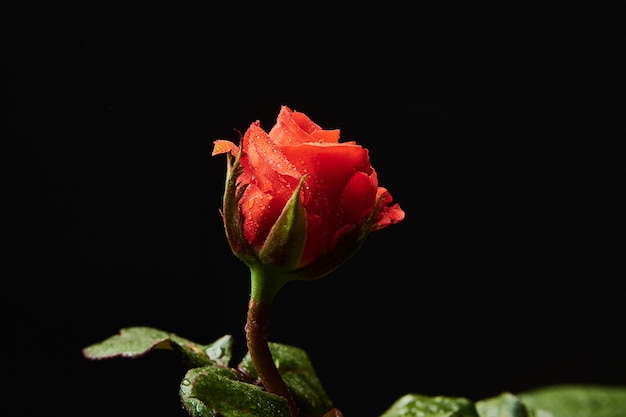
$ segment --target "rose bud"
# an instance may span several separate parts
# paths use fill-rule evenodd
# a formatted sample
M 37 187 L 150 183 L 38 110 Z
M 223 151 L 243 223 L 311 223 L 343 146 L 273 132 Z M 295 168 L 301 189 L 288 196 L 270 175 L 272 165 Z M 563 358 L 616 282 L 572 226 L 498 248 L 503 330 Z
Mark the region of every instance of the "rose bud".
M 316 279 L 326 275 L 338 267 L 359 249 L 370 232 L 379 230 L 404 219 L 405 214 L 386 189 L 378 185 L 377 173 L 371 165 L 368 150 L 352 141 L 339 143 L 340 130 L 324 130 L 303 113 L 282 106 L 275 125 L 268 133 L 260 127 L 260 121 L 253 122 L 240 140 L 239 146 L 227 140 L 215 140 L 212 155 L 226 153 L 228 157 L 227 171 L 222 213 L 228 241 L 233 253 L 253 269 L 270 269 L 288 279 Z

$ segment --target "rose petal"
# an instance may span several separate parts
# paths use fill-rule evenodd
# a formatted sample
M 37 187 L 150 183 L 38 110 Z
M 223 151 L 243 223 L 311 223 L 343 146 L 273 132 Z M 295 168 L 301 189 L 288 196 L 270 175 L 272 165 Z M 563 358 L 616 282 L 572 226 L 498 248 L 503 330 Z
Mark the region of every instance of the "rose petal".
M 318 142 L 337 143 L 340 136 L 340 132 L 339 128 L 334 130 L 320 130 L 309 133 L 313 139 Z
M 313 141 L 309 134 L 298 125 L 294 119 L 292 110 L 286 106 L 282 106 L 279 115 L 277 116 L 276 123 L 269 133 L 270 139 L 278 146 L 304 143 Z
M 246 239 L 253 247 L 257 248 L 261 247 L 273 225 L 279 217 L 286 202 L 285 200 L 279 198 L 275 198 L 269 193 L 265 193 L 254 184 L 250 184 L 246 189 L 242 202 L 241 207 L 244 218 L 244 231 Z
M 331 130 L 324 130 L 303 113 L 293 111 L 286 106 L 283 106 L 277 118 L 275 126 L 270 130 L 269 135 L 272 141 L 279 146 L 318 142 L 337 143 L 339 139 L 340 133 L 339 129 Z
M 301 175 L 291 162 L 287 159 L 280 149 L 271 141 L 267 133 L 262 129 L 257 121 L 251 125 L 244 135 L 244 150 L 249 160 L 251 168 L 258 184 L 264 191 L 273 190 L 278 193 L 285 193 L 292 194 L 288 188 L 296 185 Z M 294 180 L 287 180 L 284 176 L 292 178 Z
M 358 223 L 371 213 L 374 207 L 376 200 L 377 183 L 375 178 L 362 172 L 356 172 L 348 182 L 343 192 L 341 199 L 341 205 L 343 209 L 343 219 L 345 223 L 352 224 Z
M 314 122 L 305 114 L 294 110 L 291 112 L 291 116 L 294 121 L 299 127 L 299 128 L 303 130 L 307 133 L 310 134 L 316 131 L 323 130 L 320 126 Z M 289 113 L 284 113 L 287 114 Z
M 383 187 L 378 187 L 377 200 L 382 196 L 382 200 L 379 207 L 375 223 L 372 227 L 371 231 L 379 230 L 401 221 L 405 218 L 405 212 L 400 208 L 399 204 L 390 205 L 393 199 L 390 193 Z
M 307 242 L 302 259 L 302 264 L 315 259 L 327 250 L 336 231 L 343 226 L 345 208 L 342 203 L 346 185 L 359 171 L 366 176 L 373 172 L 369 163 L 368 151 L 360 146 L 339 144 L 306 143 L 299 145 L 281 146 L 284 155 L 295 164 L 299 172 L 311 174 L 311 179 L 307 179 L 304 188 L 304 205 L 309 215 L 318 215 L 322 223 L 314 230 L 308 230 Z M 353 186 L 362 189 L 362 183 L 358 178 Z M 359 212 L 363 209 L 363 205 L 359 203 L 354 211 Z M 374 200 L 376 189 L 374 185 L 371 195 L 370 200 Z M 357 216 L 355 212 L 350 212 L 349 217 Z

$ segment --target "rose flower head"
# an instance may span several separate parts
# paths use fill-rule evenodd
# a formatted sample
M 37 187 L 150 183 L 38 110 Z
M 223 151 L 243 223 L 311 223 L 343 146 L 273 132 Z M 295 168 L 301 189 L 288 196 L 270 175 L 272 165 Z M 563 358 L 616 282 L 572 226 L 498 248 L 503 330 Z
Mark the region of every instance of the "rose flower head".
M 269 132 L 261 128 L 259 121 L 253 122 L 241 138 L 239 145 L 226 140 L 215 140 L 212 155 L 227 153 L 228 161 L 222 213 L 228 241 L 233 253 L 252 268 L 269 268 L 297 279 L 316 279 L 328 274 L 348 259 L 363 243 L 370 231 L 379 230 L 404 219 L 405 214 L 386 189 L 378 185 L 377 173 L 371 165 L 368 150 L 352 141 L 340 143 L 340 130 L 324 130 L 303 113 L 282 106 L 275 124 Z

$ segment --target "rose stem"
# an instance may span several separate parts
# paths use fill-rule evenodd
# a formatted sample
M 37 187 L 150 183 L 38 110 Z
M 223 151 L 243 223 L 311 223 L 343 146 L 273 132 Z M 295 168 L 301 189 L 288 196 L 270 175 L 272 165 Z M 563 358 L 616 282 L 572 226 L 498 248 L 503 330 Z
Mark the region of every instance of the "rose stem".
M 267 392 L 284 397 L 288 402 L 292 417 L 297 417 L 299 413 L 291 392 L 282 378 L 275 364 L 267 342 L 267 333 L 271 306 L 275 295 L 286 281 L 267 272 L 251 268 L 251 292 L 245 329 L 248 350 L 252 361 L 261 382 Z

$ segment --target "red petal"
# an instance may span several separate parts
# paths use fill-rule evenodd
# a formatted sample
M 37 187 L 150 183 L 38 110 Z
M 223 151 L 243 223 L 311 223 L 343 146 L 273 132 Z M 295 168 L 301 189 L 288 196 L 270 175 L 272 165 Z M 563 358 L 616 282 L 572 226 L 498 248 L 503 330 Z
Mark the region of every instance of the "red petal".
M 358 223 L 371 213 L 375 205 L 376 200 L 377 182 L 375 178 L 362 172 L 356 172 L 347 184 L 342 194 L 341 203 L 343 210 L 343 219 L 345 223 L 354 224 Z
M 312 141 L 319 142 L 338 143 L 340 135 L 340 129 L 328 130 L 322 129 L 319 125 L 314 122 L 305 114 L 297 111 L 293 111 L 293 119 L 299 127 L 311 136 Z
M 271 138 L 279 146 L 301 144 L 309 142 L 321 142 L 338 143 L 340 133 L 339 129 L 331 130 L 324 130 L 303 113 L 293 111 L 286 106 L 283 106 L 277 118 L 275 126 L 270 130 L 269 134 Z
M 316 131 L 323 130 L 320 126 L 314 122 L 305 114 L 297 111 L 292 111 L 292 117 L 296 124 L 307 133 L 310 134 Z
M 252 173 L 256 178 L 257 183 L 264 191 L 273 190 L 279 193 L 287 192 L 290 195 L 292 191 L 281 188 L 295 186 L 301 175 L 294 166 L 271 140 L 267 133 L 259 126 L 259 122 L 254 122 L 246 132 L 244 136 L 243 148 L 249 160 Z M 290 181 L 280 176 L 289 176 L 297 181 Z
M 402 221 L 405 217 L 405 213 L 398 204 L 390 205 L 393 199 L 390 193 L 384 187 L 378 187 L 377 199 L 382 196 L 382 200 L 376 216 L 376 221 L 371 230 L 373 231 L 382 229 L 388 226 Z
M 313 141 L 307 132 L 302 129 L 296 122 L 293 117 L 293 112 L 288 107 L 283 106 L 277 118 L 275 126 L 270 130 L 269 135 L 272 141 L 278 146 L 304 143 Z
M 310 134 L 313 139 L 318 142 L 338 143 L 338 141 L 340 136 L 340 132 L 339 128 L 334 130 L 320 130 L 313 132 Z
M 265 193 L 253 184 L 250 184 L 247 188 L 240 203 L 244 218 L 244 231 L 246 239 L 254 248 L 260 248 L 268 235 L 271 228 L 278 218 L 286 202 L 278 198 L 274 198 L 270 193 Z
M 258 121 L 251 125 L 244 135 L 242 165 L 245 169 L 240 179 L 249 184 L 240 203 L 245 219 L 244 228 L 247 240 L 255 247 L 259 249 L 292 193 L 301 176 L 295 168 L 270 139 L 268 135 L 259 125 Z
M 285 156 L 295 164 L 300 173 L 311 173 L 311 178 L 305 182 L 304 191 L 304 203 L 308 216 L 319 216 L 322 222 L 316 229 L 308 229 L 307 243 L 302 258 L 302 265 L 314 260 L 327 250 L 336 231 L 344 225 L 344 191 L 351 180 L 359 171 L 366 176 L 372 173 L 367 150 L 360 146 L 339 144 L 332 145 L 315 143 L 280 147 Z M 349 188 L 364 190 L 361 174 Z M 348 216 L 352 218 L 363 209 L 364 204 L 359 203 L 353 211 L 350 207 Z M 371 199 L 373 201 L 376 188 L 372 188 Z M 352 191 L 348 192 L 353 196 Z

